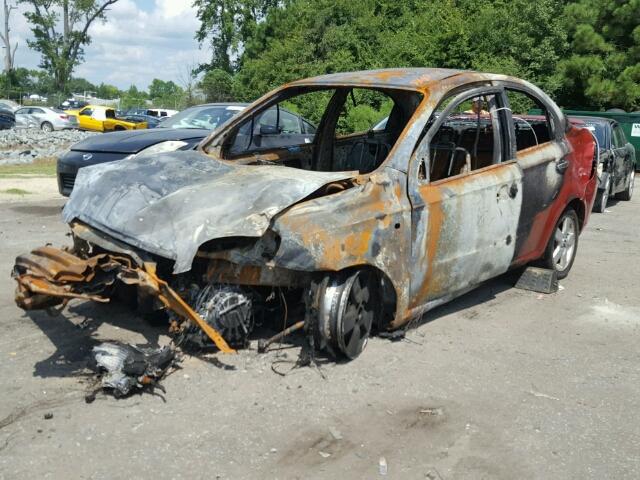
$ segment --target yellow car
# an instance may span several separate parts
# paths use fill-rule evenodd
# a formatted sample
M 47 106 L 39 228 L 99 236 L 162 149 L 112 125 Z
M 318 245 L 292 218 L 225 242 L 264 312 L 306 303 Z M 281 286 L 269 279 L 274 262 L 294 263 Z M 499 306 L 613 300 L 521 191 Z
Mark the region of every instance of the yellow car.
M 95 105 L 88 105 L 78 110 L 67 110 L 66 113 L 77 117 L 80 130 L 87 130 L 105 132 L 122 130 L 147 129 L 147 122 L 133 122 L 124 120 L 117 118 L 115 109 L 110 107 Z

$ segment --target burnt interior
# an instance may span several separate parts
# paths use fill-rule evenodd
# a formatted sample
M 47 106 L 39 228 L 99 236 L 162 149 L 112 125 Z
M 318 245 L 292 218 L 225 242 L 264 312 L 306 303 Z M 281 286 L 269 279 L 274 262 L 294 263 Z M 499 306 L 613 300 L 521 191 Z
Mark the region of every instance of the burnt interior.
M 360 173 L 371 173 L 384 162 L 423 98 L 420 92 L 396 89 L 352 88 L 347 86 L 327 88 L 294 88 L 285 90 L 235 128 L 227 138 L 222 150 L 223 158 L 247 164 L 268 165 L 273 164 L 308 170 L 329 172 L 356 171 Z M 372 107 L 367 101 L 367 96 L 360 93 L 369 90 L 382 96 L 382 103 L 389 107 L 387 117 L 377 118 L 366 126 L 359 122 L 357 131 L 345 132 L 343 127 L 346 110 L 358 107 L 364 110 Z M 323 110 L 314 115 L 319 119 L 317 126 L 301 114 L 293 114 L 285 105 L 305 105 L 304 96 L 316 92 L 326 92 L 328 100 Z

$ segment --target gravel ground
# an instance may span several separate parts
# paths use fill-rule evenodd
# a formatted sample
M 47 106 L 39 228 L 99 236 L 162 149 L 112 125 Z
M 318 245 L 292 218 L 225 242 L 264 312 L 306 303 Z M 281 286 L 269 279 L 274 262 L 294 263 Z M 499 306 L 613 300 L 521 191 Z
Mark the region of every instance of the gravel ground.
M 593 215 L 587 231 L 581 236 L 578 257 L 560 292 L 548 296 L 511 288 L 514 279 L 505 275 L 426 315 L 421 324 L 401 343 L 374 339 L 356 362 L 290 369 L 300 350 L 294 343 L 262 356 L 251 350 L 233 356 L 187 357 L 179 370 L 164 380 L 165 396 L 138 395 L 122 400 L 102 396 L 89 405 L 83 399 L 89 380 L 82 374 L 90 347 L 107 338 L 155 346 L 168 342 L 164 328 L 147 323 L 118 305 L 97 305 L 75 300 L 58 319 L 43 313 L 24 313 L 13 304 L 13 283 L 8 274 L 15 255 L 50 241 L 57 246 L 69 242 L 59 218 L 61 199 L 0 205 L 0 323 L 3 333 L 0 343 L 0 479 L 47 478 L 199 478 L 358 479 L 365 478 L 440 479 L 640 479 L 640 353 L 637 342 L 640 331 L 640 227 L 640 197 L 610 206 L 610 213 Z M 379 475 L 381 456 L 389 467 L 386 477 Z
M 7 130 L 0 130 L 0 165 L 30 163 L 36 160 L 57 158 L 68 150 L 70 146 L 96 133 L 77 130 L 65 130 L 46 133 L 39 129 L 14 128 Z

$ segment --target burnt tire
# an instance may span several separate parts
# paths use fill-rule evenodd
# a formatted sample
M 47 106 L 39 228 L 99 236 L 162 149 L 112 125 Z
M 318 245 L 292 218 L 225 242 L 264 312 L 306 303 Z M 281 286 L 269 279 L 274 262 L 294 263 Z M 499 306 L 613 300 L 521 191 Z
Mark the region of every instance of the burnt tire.
M 380 313 L 378 289 L 379 282 L 377 276 L 373 272 L 365 270 L 358 270 L 329 276 L 323 283 L 320 299 L 320 307 L 318 312 L 317 329 L 320 345 L 336 357 L 352 360 L 358 357 L 366 346 L 373 326 L 377 323 Z
M 633 194 L 634 186 L 635 174 L 635 170 L 632 169 L 629 175 L 630 176 L 629 183 L 626 189 L 618 194 L 617 195 L 616 197 L 621 200 L 626 201 L 632 200 L 631 199 Z
M 603 189 L 599 189 L 597 193 L 593 208 L 593 211 L 599 213 L 604 213 L 606 209 L 608 202 L 610 194 L 610 181 L 608 178 Z
M 54 130 L 53 125 L 49 122 L 43 122 L 41 125 L 41 130 L 44 132 L 49 133 L 53 131 Z
M 555 225 L 541 261 L 542 266 L 556 271 L 558 279 L 562 279 L 566 277 L 571 269 L 577 252 L 579 235 L 579 222 L 577 214 L 572 208 L 567 208 L 560 217 Z

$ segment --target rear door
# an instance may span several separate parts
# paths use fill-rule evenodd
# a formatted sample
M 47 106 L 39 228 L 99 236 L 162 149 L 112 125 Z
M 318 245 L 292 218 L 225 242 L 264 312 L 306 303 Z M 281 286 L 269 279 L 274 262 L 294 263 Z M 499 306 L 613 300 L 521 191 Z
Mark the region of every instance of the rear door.
M 551 211 L 550 206 L 558 196 L 564 181 L 564 173 L 569 167 L 568 156 L 571 150 L 565 142 L 559 120 L 544 100 L 534 93 L 515 86 L 506 85 L 505 91 L 507 97 L 510 117 L 511 137 L 515 139 L 515 153 L 517 161 L 523 172 L 522 197 L 522 210 L 517 227 L 515 259 L 528 259 L 536 254 L 542 243 L 546 243 L 546 229 Z M 527 115 L 531 109 L 541 110 L 541 115 Z
M 443 301 L 485 280 L 507 271 L 513 259 L 518 220 L 522 206 L 522 172 L 520 166 L 509 153 L 507 117 L 504 108 L 504 94 L 500 87 L 472 88 L 440 104 L 441 113 L 436 112 L 427 126 L 427 133 L 416 151 L 409 179 L 409 189 L 412 208 L 412 252 L 410 296 L 411 308 Z
M 633 167 L 633 161 L 630 149 L 623 131 L 618 123 L 614 123 L 612 126 L 612 146 L 614 162 L 614 177 L 613 193 L 616 193 L 625 190 L 627 185 L 627 178 L 629 173 Z
M 44 110 L 41 108 L 32 107 L 31 110 L 31 116 L 33 120 L 33 125 L 31 126 L 37 127 L 39 128 L 41 124 L 45 121 L 46 114 Z

